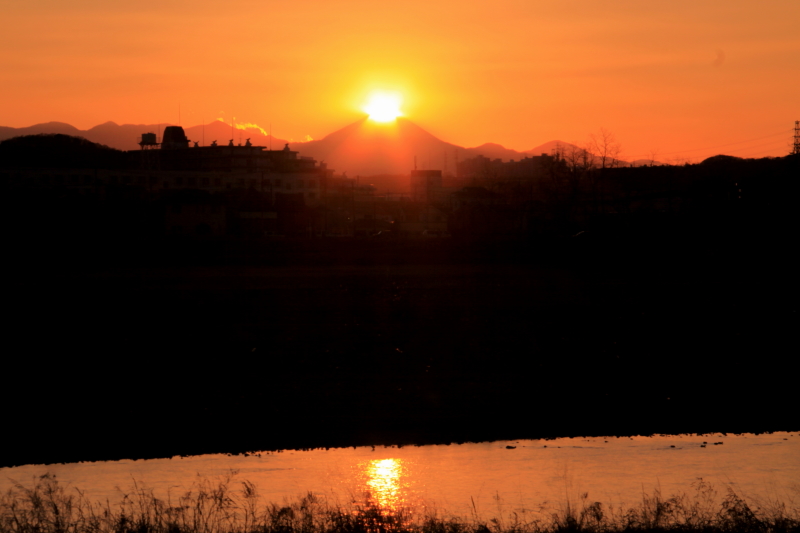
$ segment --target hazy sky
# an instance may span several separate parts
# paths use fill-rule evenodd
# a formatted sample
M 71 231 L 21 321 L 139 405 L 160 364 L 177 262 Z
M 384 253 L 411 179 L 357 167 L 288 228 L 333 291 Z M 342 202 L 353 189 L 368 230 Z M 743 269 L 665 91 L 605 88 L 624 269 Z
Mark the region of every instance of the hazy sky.
M 0 0 L 3 29 L 0 35 L 0 125 L 18 127 L 58 120 L 85 129 L 109 120 L 119 123 L 178 123 L 190 126 L 220 118 L 257 124 L 282 138 L 319 138 L 362 117 L 360 108 L 373 88 L 402 92 L 405 116 L 446 141 L 467 147 L 492 141 L 522 151 L 554 139 L 583 142 L 601 126 L 615 133 L 627 158 L 647 157 L 655 149 L 663 161 L 678 157 L 699 158 L 721 152 L 744 156 L 783 155 L 788 152 L 794 121 L 800 119 L 800 11 L 798 0 L 640 0 L 476 1 L 274 0 L 125 2 L 113 0 Z

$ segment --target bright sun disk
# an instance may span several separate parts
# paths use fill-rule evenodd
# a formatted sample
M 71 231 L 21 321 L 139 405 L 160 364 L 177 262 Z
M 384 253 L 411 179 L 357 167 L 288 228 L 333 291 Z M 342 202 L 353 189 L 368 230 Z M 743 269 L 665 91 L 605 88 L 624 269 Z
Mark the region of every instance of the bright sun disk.
M 375 93 L 371 95 L 367 104 L 364 108 L 364 111 L 369 114 L 370 119 L 379 122 L 389 122 L 395 120 L 398 116 L 402 116 L 402 112 L 400 111 L 400 107 L 402 100 L 400 96 L 396 94 L 384 93 Z

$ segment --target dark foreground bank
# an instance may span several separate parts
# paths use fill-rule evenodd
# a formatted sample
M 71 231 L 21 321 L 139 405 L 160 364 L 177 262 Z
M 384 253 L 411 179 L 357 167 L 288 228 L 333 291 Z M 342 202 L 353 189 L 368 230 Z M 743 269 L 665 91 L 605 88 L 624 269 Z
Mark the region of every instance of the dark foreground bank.
M 29 241 L 14 246 L 7 277 L 3 431 L 5 435 L 0 465 L 151 457 L 273 449 L 380 444 L 410 444 L 587 435 L 729 432 L 796 430 L 794 374 L 786 366 L 786 356 L 797 351 L 797 281 L 785 235 L 680 231 L 659 235 L 658 228 L 637 228 L 622 233 L 587 232 L 574 238 L 508 241 L 253 240 L 127 242 Z
M 328 505 L 323 498 L 310 494 L 292 503 L 265 502 L 259 497 L 258 487 L 249 482 L 231 483 L 230 479 L 218 483 L 202 480 L 188 492 L 172 501 L 159 500 L 146 488 L 135 488 L 117 505 L 87 501 L 78 488 L 66 488 L 50 476 L 44 476 L 29 486 L 19 486 L 0 497 L 0 531 L 12 533 L 359 533 L 462 533 L 637 532 L 759 532 L 786 533 L 800 531 L 800 513 L 797 508 L 780 501 L 749 501 L 731 489 L 718 499 L 713 486 L 699 482 L 691 493 L 664 497 L 658 492 L 643 495 L 640 506 L 625 509 L 609 507 L 600 502 L 593 502 L 585 495 L 578 501 L 563 501 L 556 508 L 515 512 L 505 516 L 449 517 L 440 513 L 419 514 L 410 509 L 382 509 L 367 496 L 345 507 Z

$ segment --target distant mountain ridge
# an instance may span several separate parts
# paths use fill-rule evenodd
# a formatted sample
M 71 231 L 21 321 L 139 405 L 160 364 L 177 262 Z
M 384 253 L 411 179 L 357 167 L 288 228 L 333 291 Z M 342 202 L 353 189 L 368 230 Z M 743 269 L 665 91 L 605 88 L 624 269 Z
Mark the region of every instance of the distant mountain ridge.
M 389 174 L 406 174 L 415 167 L 454 172 L 456 162 L 479 156 L 506 161 L 552 153 L 555 149 L 575 146 L 558 140 L 550 141 L 523 152 L 507 148 L 495 143 L 486 143 L 476 147 L 466 148 L 441 140 L 406 118 L 398 118 L 395 126 L 383 126 L 370 122 L 365 118 L 324 136 L 322 139 L 303 142 L 292 142 L 267 135 L 258 127 L 240 129 L 220 121 L 185 128 L 187 136 L 192 142 L 208 145 L 215 141 L 220 145 L 245 144 L 249 138 L 251 144 L 278 150 L 287 144 L 302 155 L 324 161 L 337 172 L 365 176 Z M 13 137 L 46 133 L 58 133 L 83 137 L 87 140 L 121 150 L 139 150 L 138 143 L 143 133 L 156 133 L 160 136 L 167 124 L 119 124 L 109 121 L 86 130 L 81 130 L 69 124 L 58 122 L 49 122 L 22 128 L 0 127 L 0 141 Z
M 126 124 L 120 125 L 112 121 L 109 121 L 86 130 L 81 130 L 69 124 L 58 122 L 49 122 L 21 128 L 0 127 L 0 141 L 19 136 L 46 133 L 58 133 L 82 137 L 93 142 L 121 150 L 135 150 L 140 148 L 139 143 L 142 133 L 157 133 L 160 137 L 165 127 L 173 124 Z M 283 139 L 271 138 L 255 128 L 239 129 L 221 121 L 215 121 L 208 124 L 184 128 L 189 139 L 207 145 L 215 140 L 221 145 L 233 140 L 234 144 L 245 143 L 249 137 L 252 144 L 269 147 L 271 142 L 273 149 L 283 148 L 287 141 Z

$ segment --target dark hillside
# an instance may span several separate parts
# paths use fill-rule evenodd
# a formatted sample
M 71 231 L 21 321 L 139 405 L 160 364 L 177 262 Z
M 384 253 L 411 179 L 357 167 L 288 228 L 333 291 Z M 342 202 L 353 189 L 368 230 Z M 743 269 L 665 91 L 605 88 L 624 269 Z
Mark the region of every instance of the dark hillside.
M 123 168 L 128 165 L 128 157 L 125 152 L 89 141 L 84 138 L 61 134 L 39 134 L 11 138 L 0 142 L 0 167 L 63 168 L 102 168 L 106 169 Z

